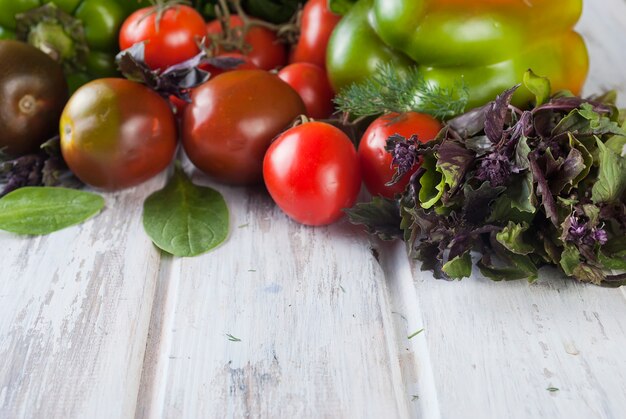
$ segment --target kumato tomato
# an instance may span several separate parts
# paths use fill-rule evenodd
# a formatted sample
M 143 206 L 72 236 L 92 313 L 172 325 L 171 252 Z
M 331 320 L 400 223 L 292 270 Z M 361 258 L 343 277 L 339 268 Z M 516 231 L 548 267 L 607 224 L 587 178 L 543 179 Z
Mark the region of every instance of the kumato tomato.
M 237 70 L 221 74 L 193 90 L 192 95 L 192 103 L 187 106 L 183 115 L 183 146 L 191 161 L 202 171 L 222 182 L 230 184 L 243 185 L 259 183 L 262 179 L 262 163 L 264 155 L 272 140 L 285 129 L 300 115 L 306 112 L 305 106 L 297 92 L 275 75 L 261 70 Z
M 78 89 L 66 105 L 60 120 L 61 150 L 64 158 L 72 172 L 85 183 L 94 187 L 109 190 L 118 190 L 136 185 L 156 175 L 169 165 L 174 155 L 177 144 L 177 136 L 175 120 L 167 101 L 145 86 L 125 79 L 100 79 L 91 82 Z
M 120 49 L 124 50 L 139 42 L 145 42 L 145 61 L 150 68 L 162 70 L 170 66 L 177 64 L 193 57 L 200 52 L 197 42 L 206 36 L 205 20 L 197 11 L 190 7 L 182 5 L 168 7 L 162 14 L 158 14 L 158 5 L 140 9 L 129 16 L 122 26 L 119 37 Z
M 343 216 L 343 210 L 352 207 L 356 201 L 360 189 L 361 181 L 356 150 L 348 137 L 338 128 L 322 122 L 309 122 L 290 129 L 282 134 L 272 143 L 264 159 L 263 172 L 265 183 L 270 194 L 279 207 L 291 218 L 303 224 L 315 226 L 325 225 L 335 222 Z
M 324 69 L 314 64 L 308 63 L 295 63 L 287 66 L 279 71 L 278 76 L 298 92 L 303 100 L 307 110 L 307 116 L 317 119 L 322 119 L 327 118 L 333 113 L 334 109 L 333 99 L 334 93 L 331 87 Z
M 361 140 L 358 149 L 359 161 L 364 182 L 369 192 L 374 196 L 378 195 L 389 198 L 393 198 L 395 194 L 402 193 L 409 181 L 411 176 L 418 168 L 405 175 L 399 182 L 392 186 L 386 186 L 397 170 L 392 165 L 392 156 L 385 151 L 386 142 L 391 135 L 398 134 L 408 138 L 416 134 L 420 142 L 427 142 L 436 137 L 442 127 L 439 121 L 428 115 L 412 112 L 402 114 L 390 114 L 379 117 L 368 127 Z

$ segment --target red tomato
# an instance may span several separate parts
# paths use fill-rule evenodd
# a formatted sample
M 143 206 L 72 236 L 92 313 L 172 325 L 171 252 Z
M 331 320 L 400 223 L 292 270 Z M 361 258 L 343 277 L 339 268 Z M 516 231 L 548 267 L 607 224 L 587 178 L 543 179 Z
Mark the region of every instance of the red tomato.
M 196 56 L 200 51 L 196 42 L 206 36 L 205 22 L 202 16 L 192 8 L 184 5 L 177 5 L 169 8 L 163 13 L 157 26 L 157 5 L 140 9 L 129 16 L 121 27 L 119 39 L 120 49 L 126 49 L 137 43 L 146 41 L 145 48 L 145 61 L 151 69 L 164 69 Z
M 278 76 L 287 83 L 299 93 L 306 107 L 308 116 L 312 118 L 321 119 L 329 117 L 334 112 L 334 106 L 332 100 L 334 95 L 327 76 L 325 70 L 316 65 L 308 63 L 295 63 L 287 66 L 278 72 Z
M 259 68 L 265 70 L 271 70 L 285 65 L 287 61 L 287 55 L 285 45 L 281 44 L 273 31 L 263 27 L 253 26 L 248 31 L 243 40 L 251 47 L 248 51 L 223 51 L 226 52 L 236 52 L 241 53 L 248 57 L 253 64 Z M 217 20 L 209 22 L 206 26 L 206 30 L 208 34 L 221 34 L 223 29 L 221 23 Z M 231 15 L 230 20 L 231 28 L 237 28 L 243 26 L 243 21 L 238 15 Z M 217 55 L 223 55 L 220 50 Z
M 262 179 L 262 163 L 264 155 L 272 140 L 281 132 L 299 115 L 305 112 L 305 108 L 300 97 L 294 90 L 275 75 L 261 70 L 238 70 L 222 74 L 193 90 L 192 95 L 192 103 L 188 105 L 183 116 L 183 146 L 190 159 L 199 169 L 223 182 L 238 185 L 259 183 Z
M 353 207 L 360 189 L 361 181 L 356 150 L 350 140 L 341 130 L 328 124 L 320 122 L 311 122 L 290 129 L 280 135 L 267 151 L 263 164 L 263 172 L 265 183 L 270 194 L 279 207 L 291 218 L 303 224 L 316 226 L 329 224 L 343 217 L 343 209 Z
M 98 79 L 87 84 L 78 89 L 66 105 L 60 120 L 61 148 L 64 159 L 74 174 L 86 184 L 108 190 L 117 190 L 136 185 L 156 175 L 169 165 L 174 155 L 177 144 L 177 133 L 174 117 L 166 101 L 144 85 L 124 79 Z
M 334 29 L 341 17 L 331 12 L 328 8 L 328 0 L 309 0 L 303 9 L 301 27 L 301 32 L 299 40 L 292 52 L 290 62 L 308 62 L 326 69 L 326 52 L 329 39 Z
M 396 169 L 392 167 L 392 156 L 385 151 L 386 140 L 393 134 L 399 134 L 407 138 L 416 134 L 420 142 L 427 142 L 436 137 L 442 127 L 436 119 L 428 115 L 411 112 L 399 115 L 395 114 L 385 115 L 377 119 L 368 127 L 361 140 L 358 151 L 360 165 L 363 179 L 368 190 L 374 196 L 378 195 L 389 198 L 393 198 L 395 194 L 402 193 L 409 181 L 411 176 L 417 169 L 406 175 L 396 184 L 390 187 L 385 185 L 393 178 Z

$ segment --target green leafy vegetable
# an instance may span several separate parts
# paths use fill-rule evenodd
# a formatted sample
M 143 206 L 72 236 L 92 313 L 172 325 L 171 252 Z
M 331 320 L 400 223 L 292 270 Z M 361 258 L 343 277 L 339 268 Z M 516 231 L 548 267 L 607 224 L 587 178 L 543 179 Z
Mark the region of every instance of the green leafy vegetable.
M 432 271 L 435 278 L 456 279 L 472 276 L 472 253 L 478 256 L 476 265 L 483 275 L 496 281 L 525 279 L 533 283 L 538 277 L 538 270 L 545 265 L 555 266 L 568 276 L 583 282 L 612 287 L 626 285 L 626 274 L 612 271 L 626 269 L 626 157 L 620 152 L 626 142 L 614 96 L 609 94 L 589 100 L 563 93 L 548 98 L 549 81 L 528 73 L 525 79 L 526 86 L 537 95 L 537 107 L 523 111 L 511 105 L 511 98 L 519 86 L 506 90 L 491 103 L 450 120 L 435 142 L 420 145 L 396 134 L 388 139 L 386 149 L 395 161 L 422 162 L 405 191 L 396 201 L 397 210 L 388 217 L 373 204 L 359 204 L 359 213 L 373 215 L 350 221 L 367 225 L 376 233 L 376 225 L 393 232 L 394 223 L 401 229 L 411 254 L 422 262 L 421 269 Z M 395 208 L 391 202 L 386 202 L 387 208 Z
M 210 188 L 198 186 L 192 183 L 181 168 L 177 166 L 173 175 L 165 188 L 152 194 L 144 203 L 143 223 L 144 229 L 157 247 L 175 256 L 184 257 L 196 256 L 215 248 L 227 238 L 229 229 L 229 215 L 226 202 L 220 193 Z
M 23 187 L 12 192 L 0 199 L 0 229 L 14 233 L 26 235 L 45 235 L 80 223 L 92 217 L 101 211 L 104 206 L 104 199 L 100 196 L 92 193 L 70 189 L 51 187 Z
M 532 70 L 528 70 L 523 77 L 523 82 L 526 88 L 532 92 L 536 98 L 536 105 L 538 106 L 542 105 L 550 98 L 551 88 L 551 84 L 548 78 L 536 75 Z

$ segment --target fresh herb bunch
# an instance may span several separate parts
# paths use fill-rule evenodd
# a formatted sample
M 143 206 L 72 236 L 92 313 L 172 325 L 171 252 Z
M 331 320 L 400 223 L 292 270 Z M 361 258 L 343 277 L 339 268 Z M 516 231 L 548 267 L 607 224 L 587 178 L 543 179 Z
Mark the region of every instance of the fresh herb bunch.
M 385 113 L 402 113 L 411 111 L 428 114 L 442 120 L 461 114 L 464 110 L 469 99 L 467 90 L 461 82 L 454 88 L 450 89 L 431 85 L 427 83 L 418 68 L 414 67 L 406 72 L 399 72 L 397 68 L 390 63 L 379 65 L 376 73 L 362 82 L 354 84 L 342 90 L 335 99 L 336 107 L 343 112 L 358 117 L 379 115 Z
M 431 270 L 436 278 L 459 279 L 470 276 L 473 268 L 473 254 L 478 255 L 476 264 L 483 275 L 497 281 L 521 279 L 536 281 L 541 266 L 555 266 L 567 275 L 583 282 L 615 287 L 626 285 L 626 275 L 614 272 L 626 270 L 626 119 L 615 106 L 615 95 L 611 94 L 588 100 L 563 92 L 549 99 L 550 85 L 548 81 L 529 73 L 525 79 L 526 86 L 537 95 L 537 107 L 523 112 L 511 105 L 511 99 L 519 85 L 505 92 L 492 103 L 451 120 L 434 141 L 422 145 L 416 138 L 389 137 L 386 150 L 392 153 L 399 177 L 422 162 L 403 195 L 396 200 L 374 199 L 371 203 L 361 204 L 349 212 L 352 222 L 367 225 L 368 230 L 384 239 L 404 238 L 412 254 L 422 262 L 422 270 Z

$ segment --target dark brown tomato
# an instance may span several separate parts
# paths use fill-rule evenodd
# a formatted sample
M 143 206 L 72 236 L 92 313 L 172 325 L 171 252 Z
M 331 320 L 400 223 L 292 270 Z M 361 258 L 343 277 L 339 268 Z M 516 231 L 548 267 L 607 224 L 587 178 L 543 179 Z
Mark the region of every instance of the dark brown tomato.
M 58 121 L 68 96 L 68 87 L 61 67 L 44 53 L 29 45 L 21 42 L 5 40 L 0 42 L 0 149 L 10 155 L 20 155 L 36 151 L 41 144 L 56 134 L 58 127 Z
M 272 140 L 292 123 L 296 117 L 306 112 L 305 106 L 297 92 L 275 75 L 261 70 L 238 70 L 222 74 L 195 89 L 192 94 L 192 103 L 186 107 L 183 119 L 183 146 L 190 159 L 199 169 L 224 183 L 242 185 L 259 183 L 262 179 L 262 164 L 264 155 Z
M 167 167 L 173 158 L 177 143 L 177 135 L 174 116 L 167 102 L 157 94 L 143 85 L 123 79 L 99 79 L 84 85 L 72 96 L 61 116 L 61 148 L 63 156 L 71 170 L 85 183 L 95 187 L 107 190 L 118 190 L 136 185 L 154 176 Z

